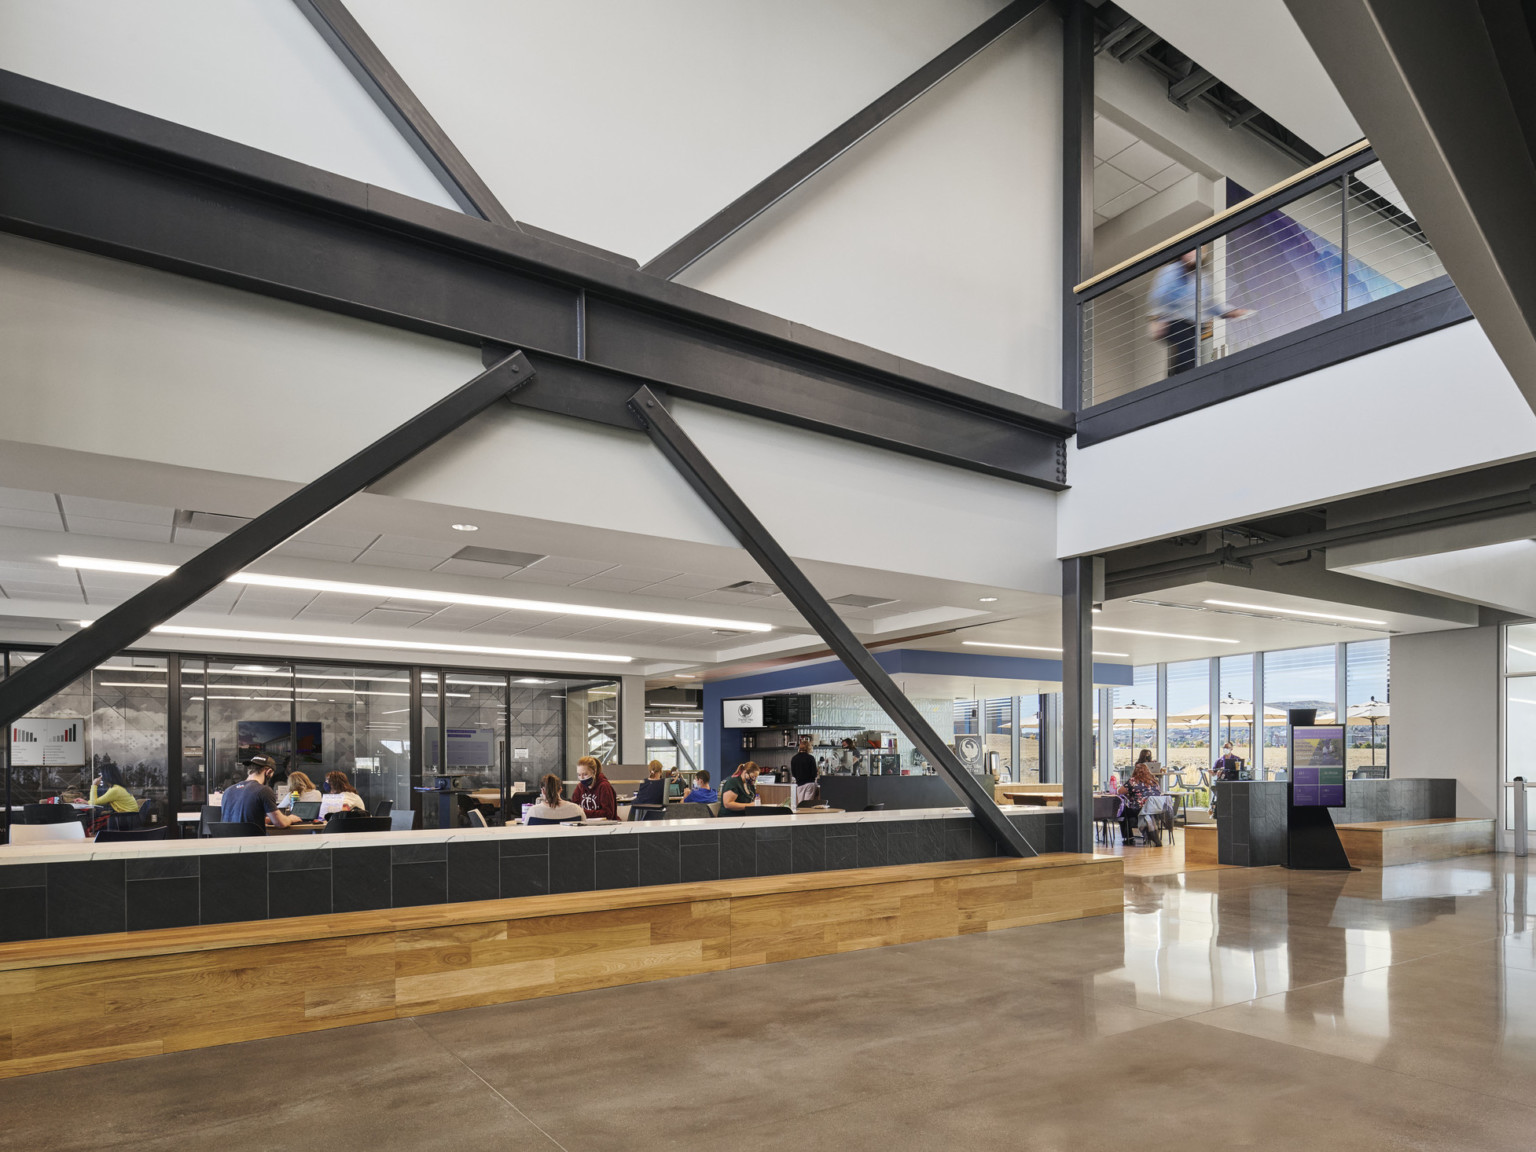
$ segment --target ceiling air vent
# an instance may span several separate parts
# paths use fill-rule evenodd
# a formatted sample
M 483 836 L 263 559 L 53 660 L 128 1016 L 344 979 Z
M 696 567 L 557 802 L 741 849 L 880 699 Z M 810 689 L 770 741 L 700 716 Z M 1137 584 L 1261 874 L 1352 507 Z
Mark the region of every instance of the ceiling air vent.
M 770 582 L 762 581 L 741 581 L 718 589 L 718 591 L 739 593 L 757 596 L 773 596 L 781 594 L 779 588 Z
M 849 594 L 831 599 L 827 602 L 834 605 L 858 608 L 871 608 L 891 604 L 896 602 L 895 598 L 873 596 L 854 594 Z
M 1209 611 L 1205 606 L 1195 605 L 1142 598 L 1144 599 L 1131 599 L 1131 603 L 1200 612 Z
M 174 527 L 225 533 L 230 533 L 250 523 L 252 518 L 192 510 L 176 509 L 174 519 Z
M 479 546 L 466 546 L 454 553 L 452 559 L 474 561 L 523 568 L 531 566 L 548 557 L 544 555 Z

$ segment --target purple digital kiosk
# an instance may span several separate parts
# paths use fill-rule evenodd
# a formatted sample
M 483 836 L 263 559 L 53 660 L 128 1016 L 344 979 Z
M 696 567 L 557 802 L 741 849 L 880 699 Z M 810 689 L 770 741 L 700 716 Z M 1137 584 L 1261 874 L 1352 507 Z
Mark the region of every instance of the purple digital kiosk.
M 1287 848 L 1286 868 L 1302 870 L 1353 870 L 1327 809 L 1345 806 L 1346 730 L 1343 725 L 1316 725 L 1314 709 L 1292 709 L 1289 715 L 1289 770 Z

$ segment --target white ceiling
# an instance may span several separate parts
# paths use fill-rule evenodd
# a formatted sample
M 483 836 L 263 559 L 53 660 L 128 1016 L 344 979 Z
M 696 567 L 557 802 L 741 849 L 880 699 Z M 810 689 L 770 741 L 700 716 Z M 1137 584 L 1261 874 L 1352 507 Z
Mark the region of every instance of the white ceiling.
M 1093 147 L 1095 160 L 1093 191 L 1094 225 L 1099 226 L 1171 187 L 1191 174 L 1191 169 L 1160 151 L 1125 128 L 1096 112 L 1093 121 Z

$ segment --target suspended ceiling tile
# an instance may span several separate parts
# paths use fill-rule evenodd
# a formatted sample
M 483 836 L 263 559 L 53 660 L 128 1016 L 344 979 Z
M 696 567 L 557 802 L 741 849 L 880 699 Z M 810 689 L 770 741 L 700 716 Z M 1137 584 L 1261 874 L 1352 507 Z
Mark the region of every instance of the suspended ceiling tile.
M 497 609 L 463 605 L 450 605 L 432 615 L 430 622 L 431 628 L 460 631 L 473 627 L 506 614 Z
M 0 508 L 0 527 L 36 529 L 60 532 L 64 532 L 64 524 L 56 509 L 51 511 L 7 508 Z
M 0 487 L 0 508 L 41 512 L 51 512 L 57 514 L 57 499 L 54 493 L 4 487 Z
M 463 545 L 463 541 L 439 541 L 404 535 L 397 535 L 385 533 L 379 537 L 370 550 L 375 548 L 383 551 L 435 557 L 439 561 L 447 559 Z
M 634 565 L 620 565 L 602 573 L 603 578 L 633 581 L 643 584 L 657 583 L 684 575 L 674 570 L 660 569 Z
M 1154 190 L 1144 184 L 1136 184 L 1128 191 L 1102 206 L 1101 210 L 1106 216 L 1114 217 L 1126 211 L 1154 195 Z
M 1147 142 L 1139 140 L 1114 156 L 1109 162 L 1112 166 L 1138 182 L 1145 182 L 1152 176 L 1162 171 L 1169 166 L 1172 160 Z
M 688 588 L 696 590 L 718 588 L 734 582 L 732 578 L 713 575 L 694 573 L 679 573 L 657 583 L 667 587 Z
M 637 590 L 638 594 L 650 597 L 684 600 L 689 599 L 697 595 L 700 590 L 696 587 L 689 587 L 664 583 L 649 585 Z
M 1146 180 L 1145 183 L 1156 191 L 1163 191 L 1185 179 L 1191 174 L 1191 170 L 1182 164 L 1174 161 L 1167 167 Z
M 1094 168 L 1093 193 L 1093 205 L 1096 210 L 1104 211 L 1107 204 L 1137 185 L 1137 180 L 1109 164 L 1099 164 Z
M 644 582 L 614 578 L 606 575 L 584 578 L 572 587 L 583 589 L 627 593 L 633 592 L 637 589 L 644 586 Z
M 512 573 L 506 579 L 507 583 L 568 587 L 578 581 L 586 578 L 580 573 L 558 570 L 546 570 L 542 564 Z
M 521 569 L 514 566 L 450 558 L 435 566 L 433 570 L 447 574 L 502 579 Z
M 284 543 L 275 552 L 279 555 L 348 563 L 353 561 L 359 556 L 360 548 L 354 546 L 314 542 L 295 539 Z
M 161 525 L 169 529 L 173 521 L 174 509 L 132 503 L 67 495 L 61 495 L 61 499 L 66 516 L 70 519 L 72 531 L 75 516 Z
M 423 571 L 429 571 L 441 561 L 430 556 L 411 553 L 397 552 L 375 547 L 367 550 L 357 557 L 355 562 L 360 564 Z
M 135 521 L 103 519 L 70 514 L 67 519 L 70 533 L 75 534 L 124 539 L 169 543 L 171 538 L 171 526 Z
M 368 548 L 379 539 L 379 533 L 368 531 L 360 531 L 330 527 L 323 522 L 307 527 L 296 535 L 295 539 L 302 542 L 325 544 L 348 547 L 358 551 Z
M 177 527 L 174 531 L 173 540 L 176 544 L 200 548 L 206 548 L 227 538 L 227 533 L 181 527 Z
M 547 556 L 534 566 L 534 570 L 562 571 L 589 577 L 609 570 L 616 566 L 612 562 L 555 556 Z
M 373 609 L 361 616 L 356 623 L 371 626 L 411 627 L 425 620 L 429 614 L 425 614 L 384 609 Z
M 1108 160 L 1138 142 L 1137 137 L 1117 124 L 1096 114 L 1093 123 L 1093 153 L 1098 160 Z
M 741 593 L 711 590 L 689 598 L 695 602 L 738 605 L 749 604 L 762 604 L 771 598 Z M 782 605 L 783 601 L 779 599 L 778 604 Z
M 27 582 L 7 582 L 3 587 L 5 594 L 12 599 L 28 599 L 84 603 L 84 597 L 78 583 L 72 585 L 31 583 Z

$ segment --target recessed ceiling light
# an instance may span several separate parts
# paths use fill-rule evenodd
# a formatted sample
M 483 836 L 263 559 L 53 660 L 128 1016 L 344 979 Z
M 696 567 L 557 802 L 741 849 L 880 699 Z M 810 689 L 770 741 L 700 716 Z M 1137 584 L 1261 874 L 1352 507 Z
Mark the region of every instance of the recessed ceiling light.
M 1039 651 L 1060 654 L 1063 650 L 1058 647 L 1012 644 L 996 642 L 962 641 L 963 646 L 968 646 L 1030 651 Z M 1097 656 L 1129 658 L 1129 654 L 1095 650 L 1091 654 Z
M 151 629 L 156 633 L 197 637 L 258 640 L 288 643 L 324 644 L 342 647 L 360 647 L 465 653 L 469 654 L 614 663 L 631 663 L 634 658 L 629 656 L 562 651 L 505 648 L 501 647 L 355 637 L 333 636 L 185 626 L 166 624 Z M 81 628 L 89 627 L 94 621 L 80 620 Z
M 466 523 L 456 523 L 450 526 L 455 530 L 462 532 L 473 532 L 479 530 L 479 526 L 474 524 Z
M 1364 625 L 1386 627 L 1387 621 L 1269 605 L 1261 605 L 1213 599 L 1205 599 L 1204 604 L 1222 607 L 1306 617 Z
M 985 596 L 979 598 L 979 602 L 984 603 L 993 603 L 998 601 L 998 597 L 994 596 Z
M 1237 644 L 1241 641 L 1234 639 L 1169 633 L 1165 632 L 1095 625 L 1093 631 L 1135 635 L 1159 638 L 1166 638 L 1226 644 Z
M 696 678 L 696 674 L 690 674 L 678 673 L 673 675 L 673 678 L 680 679 L 692 679 Z
M 571 615 L 642 622 L 720 628 L 741 632 L 765 633 L 775 629 L 771 624 L 672 613 L 656 612 L 524 599 L 272 575 L 239 571 L 227 583 L 362 596 L 373 598 L 443 604 L 468 605 L 516 611 Z M 77 556 L 58 556 L 59 567 L 158 576 L 165 576 L 176 570 L 176 566 Z

